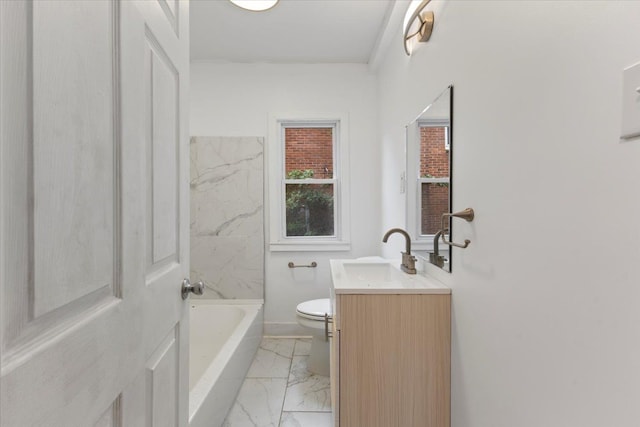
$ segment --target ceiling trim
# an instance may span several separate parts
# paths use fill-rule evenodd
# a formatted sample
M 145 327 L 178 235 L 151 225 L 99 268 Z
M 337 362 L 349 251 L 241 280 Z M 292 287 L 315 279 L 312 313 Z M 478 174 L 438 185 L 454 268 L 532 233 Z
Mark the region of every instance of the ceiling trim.
M 403 19 L 410 1 L 402 0 L 392 0 L 387 10 L 383 24 L 383 28 L 380 32 L 378 38 L 369 58 L 368 64 L 370 71 L 376 71 L 387 52 L 391 43 L 400 32 Z

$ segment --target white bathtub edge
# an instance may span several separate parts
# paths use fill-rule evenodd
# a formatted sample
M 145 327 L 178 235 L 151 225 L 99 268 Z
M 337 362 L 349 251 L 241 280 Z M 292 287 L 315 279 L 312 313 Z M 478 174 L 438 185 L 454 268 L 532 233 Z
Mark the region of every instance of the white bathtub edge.
M 242 307 L 247 313 L 240 322 L 232 335 L 189 394 L 189 427 L 195 427 L 212 426 L 221 425 L 237 394 L 262 339 L 263 300 L 230 300 L 230 305 Z M 195 305 L 216 304 L 226 304 L 220 300 L 194 300 Z M 240 354 L 236 354 L 241 347 L 247 347 Z M 222 382 L 228 383 L 220 390 L 215 389 L 221 387 Z M 224 393 L 220 393 L 223 389 Z

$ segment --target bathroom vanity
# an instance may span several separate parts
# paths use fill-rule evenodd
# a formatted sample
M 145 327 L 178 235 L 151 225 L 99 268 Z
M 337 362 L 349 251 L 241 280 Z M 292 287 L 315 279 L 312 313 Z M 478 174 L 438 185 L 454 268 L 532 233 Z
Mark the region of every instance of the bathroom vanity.
M 333 316 L 331 346 L 331 383 L 332 405 L 336 427 L 448 427 L 450 423 L 450 313 L 451 291 L 440 283 L 419 274 L 411 275 L 401 272 L 398 261 L 380 259 L 374 260 L 331 260 Z

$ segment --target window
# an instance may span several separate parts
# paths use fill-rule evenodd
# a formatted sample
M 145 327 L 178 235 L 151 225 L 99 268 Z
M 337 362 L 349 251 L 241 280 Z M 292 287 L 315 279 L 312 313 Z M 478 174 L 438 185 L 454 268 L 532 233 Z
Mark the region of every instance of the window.
M 335 193 L 334 164 L 335 124 L 298 127 L 297 124 L 283 124 L 285 174 L 284 178 L 285 206 L 285 237 L 302 236 L 334 236 L 335 228 L 334 224 L 336 204 L 334 198 Z
M 345 138 L 344 140 L 346 122 L 345 118 L 321 119 L 304 119 L 276 118 L 271 120 L 273 129 L 270 131 L 269 154 L 270 249 L 275 251 L 298 250 L 349 250 L 347 215 L 346 181 L 341 172 L 346 161 Z

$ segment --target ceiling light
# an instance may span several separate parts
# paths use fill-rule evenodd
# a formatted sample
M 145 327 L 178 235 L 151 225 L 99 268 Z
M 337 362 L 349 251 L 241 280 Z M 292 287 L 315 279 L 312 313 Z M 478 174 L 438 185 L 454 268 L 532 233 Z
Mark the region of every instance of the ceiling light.
M 230 2 L 239 7 L 247 10 L 254 11 L 264 11 L 270 9 L 276 5 L 279 0 L 230 0 Z
M 431 0 L 413 0 L 409 6 L 405 15 L 404 24 L 404 37 L 403 35 L 404 48 L 407 55 L 411 55 L 411 53 L 413 46 L 416 42 L 425 42 L 429 40 L 432 32 L 434 21 L 434 13 L 431 11 L 423 11 L 424 9 Z

